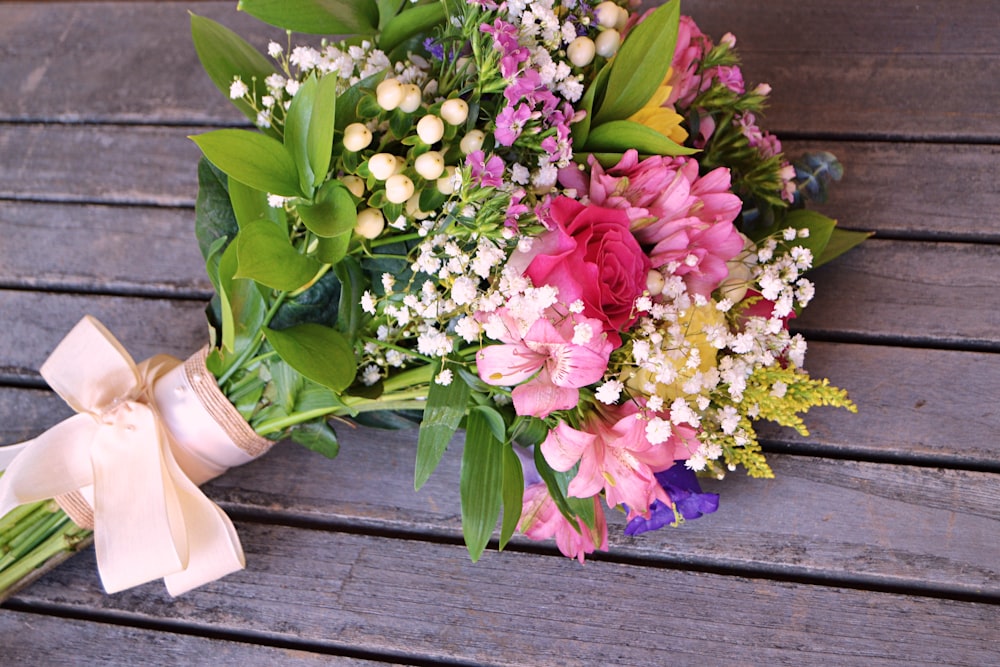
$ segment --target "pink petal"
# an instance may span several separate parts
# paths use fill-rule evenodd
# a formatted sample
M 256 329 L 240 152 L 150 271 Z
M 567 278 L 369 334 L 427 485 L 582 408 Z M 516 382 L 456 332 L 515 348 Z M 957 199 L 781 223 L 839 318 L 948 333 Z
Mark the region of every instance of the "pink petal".
M 565 472 L 573 467 L 587 449 L 593 446 L 596 437 L 592 434 L 576 430 L 561 421 L 558 425 L 550 431 L 541 447 L 545 459 L 552 468 L 558 471 Z
M 545 357 L 533 352 L 523 345 L 517 344 L 503 344 L 499 345 L 489 345 L 481 349 L 477 354 L 477 368 L 480 378 L 485 382 L 492 385 L 505 386 L 517 385 L 531 378 L 544 364 Z

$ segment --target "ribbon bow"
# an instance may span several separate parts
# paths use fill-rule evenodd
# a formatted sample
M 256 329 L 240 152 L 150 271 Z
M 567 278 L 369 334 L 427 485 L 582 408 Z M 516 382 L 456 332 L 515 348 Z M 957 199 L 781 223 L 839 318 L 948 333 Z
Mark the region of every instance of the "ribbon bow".
M 177 461 L 178 456 L 186 462 L 201 458 L 201 466 L 194 474 L 200 483 L 226 470 L 193 452 L 179 451 L 153 396 L 156 381 L 182 364 L 179 360 L 162 354 L 136 365 L 126 350 L 102 324 L 88 315 L 72 329 L 39 370 L 48 383 L 77 413 L 32 440 L 17 446 L 18 451 L 0 480 L 0 517 L 18 505 L 63 495 L 80 502 L 93 491 L 84 512 L 92 507 L 97 563 L 103 585 L 109 594 L 162 577 L 171 596 L 179 594 L 245 567 L 244 554 L 234 527 L 223 511 L 203 494 Z

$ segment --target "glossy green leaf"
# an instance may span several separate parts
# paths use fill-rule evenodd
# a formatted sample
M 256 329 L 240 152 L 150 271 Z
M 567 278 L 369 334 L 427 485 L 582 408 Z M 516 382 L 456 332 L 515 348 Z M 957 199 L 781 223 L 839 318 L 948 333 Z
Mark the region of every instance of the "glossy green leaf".
M 414 475 L 414 488 L 419 490 L 435 469 L 465 414 L 471 392 L 467 384 L 456 377 L 449 385 L 431 383 L 418 436 L 417 451 Z
M 503 513 L 499 543 L 500 550 L 504 548 L 516 530 L 520 519 L 523 506 L 524 486 L 523 472 L 520 460 L 513 447 L 508 444 L 503 447 L 503 463 L 502 495 Z
M 562 479 L 566 474 L 553 470 L 545 459 L 540 447 L 536 446 L 533 451 L 535 467 L 539 475 L 545 483 L 551 497 L 562 515 L 578 530 L 575 513 L 567 500 L 564 489 L 567 488 L 567 483 Z
M 271 321 L 270 326 L 277 329 L 284 329 L 305 322 L 312 322 L 334 327 L 336 322 L 340 291 L 340 283 L 335 274 L 328 272 L 308 289 L 290 298 L 286 298 Z
M 333 329 L 313 323 L 304 323 L 284 330 L 264 329 L 265 336 L 280 357 L 293 368 L 307 378 L 338 392 L 342 391 L 353 382 L 357 366 L 353 350 L 345 337 Z
M 320 237 L 316 252 L 316 258 L 326 264 L 336 265 L 347 255 L 350 245 L 352 234 L 349 232 L 331 237 Z
M 230 243 L 220 259 L 218 270 L 219 291 L 222 325 L 222 334 L 223 348 L 229 351 L 242 350 L 253 343 L 257 332 L 263 324 L 266 308 L 264 300 L 253 281 L 241 279 L 237 276 L 238 258 L 237 243 Z
M 330 168 L 335 128 L 335 117 L 337 105 L 337 97 L 336 88 L 338 81 L 338 76 L 327 76 L 320 78 L 317 82 L 309 128 L 307 145 L 309 162 L 312 167 L 314 174 L 313 186 L 317 187 L 325 181 Z
M 196 52 L 206 72 L 217 88 L 225 95 L 226 99 L 230 99 L 229 90 L 235 76 L 240 76 L 241 80 L 254 92 L 257 99 L 257 108 L 261 108 L 260 99 L 266 92 L 263 80 L 275 71 L 272 63 L 238 35 L 227 28 L 209 19 L 192 14 L 191 19 L 192 38 Z M 243 99 L 230 101 L 245 115 L 252 120 L 256 119 L 257 111 Z
M 282 226 L 286 224 L 285 209 L 270 206 L 267 199 L 267 193 L 247 185 L 230 177 L 227 184 L 231 209 L 234 214 L 239 225 L 244 226 L 252 222 L 262 219 L 269 219 L 277 225 Z
M 316 194 L 312 204 L 299 203 L 296 209 L 307 228 L 318 236 L 328 238 L 351 232 L 357 224 L 357 206 L 353 197 L 344 185 L 340 181 L 332 180 L 325 183 Z
M 365 115 L 358 113 L 358 105 L 365 96 L 367 91 L 373 90 L 384 78 L 388 70 L 383 70 L 360 81 L 341 93 L 336 99 L 335 124 L 335 129 L 341 132 L 347 125 L 358 120 Z
M 309 159 L 309 131 L 316 91 L 317 81 L 315 75 L 310 75 L 300 86 L 292 100 L 286 115 L 284 129 L 284 146 L 292 159 L 297 171 L 300 191 L 311 196 L 313 191 L 314 171 Z
M 610 62 L 599 71 L 584 93 L 580 101 L 578 109 L 586 113 L 583 119 L 571 125 L 571 132 L 574 146 L 585 146 L 593 121 L 593 111 L 595 104 L 599 104 L 603 98 L 611 68 Z
M 391 21 L 396 15 L 406 0 L 375 0 L 378 9 L 379 19 L 378 26 L 380 30 L 384 29 L 385 25 Z
M 316 260 L 300 253 L 292 246 L 285 232 L 271 221 L 259 220 L 243 226 L 236 240 L 239 267 L 236 277 L 248 278 L 273 289 L 284 291 L 294 291 L 312 280 L 320 270 L 321 264 Z
M 224 129 L 190 137 L 200 148 L 208 160 L 231 177 L 249 186 L 268 193 L 284 196 L 296 196 L 301 194 L 299 186 L 298 173 L 293 159 L 281 143 L 275 139 L 250 130 Z
M 611 64 L 611 69 L 604 98 L 595 115 L 595 123 L 626 119 L 639 110 L 650 100 L 663 81 L 671 64 L 676 43 L 680 11 L 680 0 L 673 0 L 657 9 L 631 30 Z
M 390 51 L 415 35 L 427 33 L 434 27 L 444 22 L 446 15 L 444 3 L 440 2 L 433 3 L 406 8 L 390 20 L 385 25 L 378 39 L 379 48 L 386 52 Z
M 820 266 L 834 259 L 844 253 L 860 244 L 868 238 L 872 236 L 874 232 L 867 232 L 844 230 L 838 228 L 834 228 L 831 234 L 829 241 L 821 254 L 815 260 L 813 264 L 813 268 Z
M 358 261 L 354 256 L 344 257 L 333 269 L 341 283 L 341 290 L 338 313 L 337 328 L 347 337 L 349 341 L 353 341 L 365 315 L 361 308 L 360 303 L 364 292 L 368 285 Z
M 239 0 L 238 9 L 272 25 L 296 32 L 311 34 L 357 35 L 370 35 L 374 33 L 378 24 L 378 10 L 375 2 L 366 0 Z
M 805 209 L 798 209 L 789 212 L 784 218 L 779 228 L 791 227 L 799 230 L 808 229 L 810 234 L 805 238 L 798 238 L 791 243 L 807 248 L 811 251 L 814 259 L 821 257 L 830 240 L 837 221 L 817 212 Z
M 315 421 L 299 425 L 290 431 L 289 436 L 291 440 L 311 450 L 319 453 L 328 458 L 335 458 L 339 452 L 339 443 L 335 432 L 326 421 Z
M 206 159 L 202 157 L 198 164 L 198 193 L 195 206 L 195 234 L 203 257 L 207 260 L 212 246 L 219 239 L 234 238 L 238 230 L 237 218 L 230 200 L 227 177 Z
M 674 156 L 695 154 L 699 151 L 678 144 L 658 131 L 636 122 L 624 120 L 615 120 L 592 127 L 584 148 L 585 152 L 621 154 L 630 149 L 635 149 L 641 154 Z
M 466 437 L 461 468 L 460 484 L 463 536 L 472 561 L 476 562 L 480 557 L 495 529 L 502 505 L 504 443 L 495 437 L 484 410 L 490 408 L 474 407 L 467 416 Z

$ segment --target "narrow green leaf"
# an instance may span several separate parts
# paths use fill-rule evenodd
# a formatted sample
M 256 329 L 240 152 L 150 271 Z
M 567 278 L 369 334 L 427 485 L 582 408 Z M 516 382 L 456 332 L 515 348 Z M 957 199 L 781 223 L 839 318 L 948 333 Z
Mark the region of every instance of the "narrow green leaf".
M 662 83 L 671 64 L 676 43 L 680 11 L 680 0 L 673 0 L 658 8 L 630 32 L 613 60 L 606 93 L 602 103 L 595 115 L 595 122 L 602 123 L 609 121 L 626 119 L 644 106 Z
M 206 72 L 217 88 L 229 99 L 230 86 L 237 74 L 253 93 L 257 101 L 257 109 L 262 108 L 260 98 L 267 93 L 263 80 L 275 71 L 272 63 L 238 35 L 227 28 L 207 18 L 191 14 L 191 24 L 192 38 L 196 52 Z M 245 115 L 252 120 L 256 120 L 257 112 L 253 106 L 242 100 L 230 100 Z
M 198 178 L 199 186 L 195 209 L 195 234 L 203 257 L 207 260 L 212 246 L 219 238 L 234 238 L 238 230 L 237 217 L 234 217 L 234 210 L 231 204 L 227 177 L 206 159 L 202 157 L 198 164 Z
M 233 178 L 252 187 L 265 192 L 282 196 L 296 196 L 301 195 L 296 167 L 293 159 L 283 145 L 275 139 L 253 131 L 234 129 L 224 129 L 189 137 L 199 146 L 206 158 L 221 170 Z
M 325 183 L 316 194 L 312 204 L 299 203 L 296 209 L 307 228 L 318 236 L 329 238 L 351 232 L 357 224 L 357 206 L 351 194 L 341 182 L 336 180 L 332 180 Z
M 320 78 L 317 82 L 309 128 L 307 145 L 309 162 L 314 173 L 313 187 L 317 187 L 325 181 L 330 167 L 335 127 L 335 117 L 337 105 L 337 96 L 336 89 L 338 77 L 329 75 Z
M 299 444 L 328 458 L 335 458 L 339 452 L 339 443 L 335 431 L 323 420 L 301 424 L 292 429 L 289 435 L 290 439 Z
M 379 21 L 378 26 L 380 30 L 384 29 L 385 25 L 398 13 L 405 0 L 376 0 L 379 16 Z
M 378 39 L 379 48 L 387 53 L 398 46 L 411 37 L 428 32 L 435 26 L 444 22 L 446 15 L 444 3 L 440 2 L 436 2 L 429 4 L 416 6 L 405 9 L 390 20 L 384 27 Z
M 309 158 L 309 132 L 317 84 L 316 75 L 310 75 L 300 86 L 292 100 L 285 119 L 284 136 L 284 146 L 291 157 L 298 173 L 298 186 L 301 192 L 311 196 L 313 191 L 314 173 Z
M 423 419 L 419 429 L 414 477 L 414 489 L 419 490 L 435 469 L 465 414 L 471 392 L 467 384 L 457 377 L 447 386 L 434 383 L 430 383 Z
M 675 142 L 659 132 L 640 123 L 624 120 L 614 120 L 592 127 L 584 148 L 584 152 L 605 153 L 623 153 L 630 149 L 635 149 L 641 154 L 678 156 L 698 153 L 697 149 L 685 147 Z
M 280 357 L 293 368 L 307 378 L 340 393 L 353 382 L 357 366 L 352 347 L 340 333 L 330 328 L 312 323 L 304 323 L 280 331 L 268 328 L 264 328 L 265 336 Z
M 577 146 L 584 146 L 588 138 L 593 120 L 593 111 L 595 104 L 599 104 L 603 97 L 611 70 L 608 62 L 597 74 L 580 100 L 579 109 L 585 112 L 584 118 L 578 122 L 571 125 L 571 129 L 573 144 Z
M 359 263 L 355 257 L 349 256 L 344 258 L 333 268 L 341 284 L 341 290 L 339 304 L 337 324 L 337 329 L 346 336 L 349 341 L 353 341 L 364 317 L 360 303 L 367 283 Z
M 273 289 L 284 291 L 294 291 L 314 278 L 321 268 L 321 264 L 317 260 L 299 253 L 291 244 L 285 232 L 270 220 L 258 220 L 244 226 L 237 237 L 236 243 L 239 267 L 235 277 L 248 278 Z
M 370 35 L 375 33 L 378 22 L 378 9 L 375 3 L 368 0 L 361 1 L 355 0 L 239 0 L 238 9 L 272 25 L 296 32 L 311 34 L 357 35 Z
M 820 256 L 816 258 L 813 264 L 813 268 L 817 267 L 830 261 L 858 245 L 873 235 L 873 232 L 867 232 L 844 230 L 838 228 L 834 228 L 831 234 L 829 241 Z
M 567 501 L 565 494 L 566 483 L 560 481 L 560 475 L 566 475 L 552 469 L 545 459 L 540 446 L 535 446 L 534 451 L 534 462 L 539 475 L 545 483 L 551 497 L 562 515 L 569 521 L 571 525 L 578 529 L 575 514 Z
M 245 349 L 247 345 L 251 344 L 264 320 L 266 307 L 263 298 L 253 282 L 249 280 L 242 280 L 237 276 L 238 252 L 237 244 L 231 242 L 222 255 L 218 267 L 218 274 L 223 346 L 225 350 L 232 351 Z
M 495 437 L 482 408 L 477 407 L 468 412 L 466 436 L 461 468 L 460 489 L 463 535 L 472 561 L 476 562 L 481 556 L 496 526 L 502 505 L 503 463 L 504 444 Z
M 503 469 L 502 492 L 503 514 L 499 544 L 501 550 L 505 547 L 514 533 L 520 520 L 523 506 L 524 483 L 523 472 L 520 460 L 511 445 L 507 444 L 503 449 Z

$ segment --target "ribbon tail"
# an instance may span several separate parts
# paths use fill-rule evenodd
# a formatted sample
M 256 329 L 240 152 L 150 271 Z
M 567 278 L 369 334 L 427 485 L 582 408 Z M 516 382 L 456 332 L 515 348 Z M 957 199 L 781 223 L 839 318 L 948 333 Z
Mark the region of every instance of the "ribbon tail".
M 13 444 L 6 446 L 0 447 L 0 472 L 6 470 L 11 463 L 20 453 L 24 449 L 31 444 L 32 440 L 20 443 Z
M 89 454 L 89 444 L 101 428 L 90 416 L 78 414 L 59 423 L 33 440 L 15 445 L 19 450 L 0 478 L 0 517 L 19 505 L 46 499 L 70 492 L 93 483 L 94 475 Z

